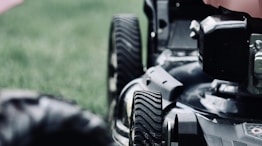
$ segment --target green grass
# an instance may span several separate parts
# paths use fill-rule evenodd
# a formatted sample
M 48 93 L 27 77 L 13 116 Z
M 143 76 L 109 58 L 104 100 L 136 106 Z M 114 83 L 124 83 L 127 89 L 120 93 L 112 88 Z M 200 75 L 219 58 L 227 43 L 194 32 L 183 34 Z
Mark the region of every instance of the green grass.
M 75 100 L 82 107 L 103 116 L 106 114 L 106 61 L 109 27 L 111 18 L 113 14 L 122 13 L 134 13 L 140 16 L 140 19 L 144 20 L 142 6 L 144 1 L 138 0 L 26 0 L 23 4 L 0 16 L 0 88 L 15 88 L 35 90 L 43 93 L 47 93 L 66 97 Z

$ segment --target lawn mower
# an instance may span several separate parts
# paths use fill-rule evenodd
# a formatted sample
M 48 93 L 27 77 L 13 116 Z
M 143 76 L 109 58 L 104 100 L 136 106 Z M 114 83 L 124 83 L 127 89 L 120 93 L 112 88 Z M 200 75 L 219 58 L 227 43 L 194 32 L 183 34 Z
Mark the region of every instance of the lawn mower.
M 138 18 L 131 14 L 120 14 L 114 16 L 111 23 L 109 39 L 108 66 L 107 79 L 108 89 L 108 119 L 113 138 L 119 145 L 172 146 L 262 146 L 262 1 L 256 0 L 144 0 L 144 11 L 148 20 L 147 43 L 147 49 L 142 50 L 141 35 Z M 146 55 L 142 55 L 144 51 Z M 146 56 L 145 60 L 142 56 Z M 146 62 L 144 66 L 143 60 Z

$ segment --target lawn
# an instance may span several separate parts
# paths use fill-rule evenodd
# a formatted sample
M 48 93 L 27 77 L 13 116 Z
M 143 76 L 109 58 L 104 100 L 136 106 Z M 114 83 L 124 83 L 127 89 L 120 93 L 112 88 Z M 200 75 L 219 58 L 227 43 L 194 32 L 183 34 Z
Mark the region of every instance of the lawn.
M 61 96 L 75 100 L 82 107 L 103 116 L 106 114 L 106 62 L 108 37 L 110 21 L 113 14 L 120 13 L 134 13 L 138 15 L 143 22 L 145 19 L 143 13 L 143 0 L 26 0 L 23 4 L 0 16 L 0 88 L 14 88 L 35 90 L 41 92 Z M 144 30 L 146 24 L 142 23 Z

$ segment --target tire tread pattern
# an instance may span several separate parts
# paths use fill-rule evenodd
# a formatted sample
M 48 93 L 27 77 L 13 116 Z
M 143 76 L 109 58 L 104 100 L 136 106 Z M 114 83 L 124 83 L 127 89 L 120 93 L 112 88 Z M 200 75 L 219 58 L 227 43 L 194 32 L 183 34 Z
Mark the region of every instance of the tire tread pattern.
M 142 57 L 141 34 L 140 32 L 138 19 L 136 16 L 127 14 L 121 14 L 113 17 L 112 24 L 114 28 L 115 45 L 116 49 L 117 57 L 117 62 L 118 66 L 116 70 L 118 74 L 117 79 L 117 95 L 119 95 L 124 86 L 129 82 L 134 79 L 142 75 L 143 74 Z
M 134 96 L 133 115 L 135 120 L 133 122 L 134 125 L 133 128 L 135 136 L 134 139 L 134 145 L 141 145 L 156 146 L 161 145 L 162 139 L 162 125 L 163 121 L 162 116 L 162 101 L 161 94 L 158 92 L 146 91 L 137 91 Z

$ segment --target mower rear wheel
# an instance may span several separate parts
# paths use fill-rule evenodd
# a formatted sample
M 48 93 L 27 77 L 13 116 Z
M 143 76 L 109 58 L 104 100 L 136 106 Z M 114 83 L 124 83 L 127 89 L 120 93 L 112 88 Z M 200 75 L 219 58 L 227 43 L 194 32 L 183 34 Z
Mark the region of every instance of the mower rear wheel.
M 158 92 L 146 91 L 137 91 L 134 96 L 134 102 L 133 102 L 131 118 L 130 123 L 130 135 L 129 140 L 130 146 L 136 145 L 137 146 L 161 146 L 162 142 L 162 126 L 163 122 L 162 113 L 162 98 L 160 93 Z
M 143 74 L 142 58 L 142 54 L 141 35 L 139 27 L 139 22 L 137 17 L 132 15 L 117 15 L 113 17 L 111 25 L 109 45 L 108 64 L 108 90 L 109 98 L 114 98 L 114 96 L 119 95 L 122 89 L 127 83 Z
M 111 24 L 110 34 L 109 39 L 108 66 L 107 80 L 107 84 L 108 100 L 109 110 L 113 110 L 115 104 L 113 100 L 120 95 L 121 91 L 127 83 L 143 74 L 142 55 L 141 35 L 139 27 L 139 22 L 137 17 L 132 15 L 117 15 L 113 17 Z M 109 112 L 112 113 L 112 111 Z

